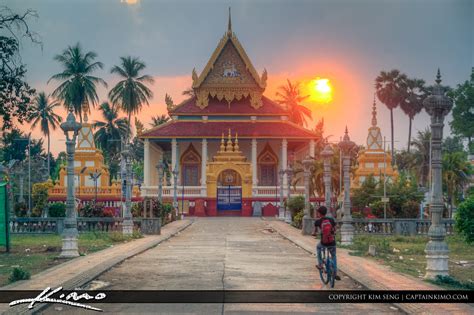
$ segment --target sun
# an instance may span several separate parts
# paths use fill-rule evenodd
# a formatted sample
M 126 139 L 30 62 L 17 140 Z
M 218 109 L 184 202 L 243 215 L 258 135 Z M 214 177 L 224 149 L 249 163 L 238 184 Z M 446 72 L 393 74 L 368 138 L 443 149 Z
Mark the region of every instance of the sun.
M 312 101 L 318 103 L 328 103 L 332 101 L 332 87 L 330 83 L 329 79 L 323 78 L 317 78 L 315 79 L 310 81 L 309 85 L 310 99 Z

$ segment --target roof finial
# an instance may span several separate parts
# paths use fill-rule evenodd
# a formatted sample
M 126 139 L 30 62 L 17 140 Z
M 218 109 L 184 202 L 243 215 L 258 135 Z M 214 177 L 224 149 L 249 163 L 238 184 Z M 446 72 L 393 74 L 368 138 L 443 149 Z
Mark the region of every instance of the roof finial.
M 236 131 L 235 138 L 234 151 L 238 152 L 239 150 L 238 138 L 238 134 Z
M 441 82 L 441 78 L 440 69 L 438 68 L 437 74 L 435 82 L 439 85 Z
M 233 144 L 231 134 L 231 130 L 229 127 L 229 132 L 227 141 L 226 146 L 226 151 L 228 152 L 232 152 L 233 150 Z
M 222 132 L 222 136 L 221 140 L 220 151 L 223 152 L 225 151 L 225 143 L 224 136 L 224 132 Z
M 227 33 L 230 37 L 232 34 L 232 30 L 231 15 L 231 7 L 229 7 L 228 25 L 228 29 Z
M 375 94 L 374 92 L 374 97 L 372 111 L 372 126 L 375 127 L 376 127 L 377 123 L 376 113 L 377 115 L 376 108 L 376 103 Z

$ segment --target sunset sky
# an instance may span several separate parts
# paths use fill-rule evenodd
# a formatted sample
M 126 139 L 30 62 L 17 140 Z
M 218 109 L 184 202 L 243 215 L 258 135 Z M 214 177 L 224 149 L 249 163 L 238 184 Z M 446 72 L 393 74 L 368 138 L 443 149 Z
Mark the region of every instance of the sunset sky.
M 295 81 L 308 82 L 318 77 L 330 79 L 333 89 L 333 100 L 330 104 L 319 105 L 312 102 L 307 104 L 313 111 L 314 121 L 324 116 L 327 135 L 333 135 L 332 141 L 339 140 L 347 123 L 351 138 L 359 144 L 365 144 L 374 90 L 374 79 L 381 70 L 399 69 L 410 77 L 421 78 L 433 85 L 437 68 L 440 67 L 444 84 L 453 86 L 468 79 L 474 60 L 474 3 L 468 0 L 402 0 L 286 1 L 183 1 L 119 0 L 41 0 L 7 0 L 6 5 L 16 12 L 22 12 L 29 8 L 36 10 L 40 18 L 29 21 L 30 28 L 41 36 L 43 49 L 23 39 L 21 50 L 22 60 L 27 66 L 29 83 L 39 91 L 52 92 L 58 82 L 46 83 L 52 75 L 62 70 L 52 57 L 79 41 L 85 50 L 95 51 L 106 67 L 95 74 L 106 80 L 111 88 L 118 80 L 110 73 L 110 68 L 119 62 L 119 56 L 138 56 L 147 63 L 146 73 L 155 77 L 154 97 L 138 118 L 148 126 L 151 116 L 166 113 L 164 102 L 165 93 L 171 94 L 176 104 L 183 100 L 182 91 L 191 86 L 191 72 L 194 67 L 201 72 L 227 27 L 228 6 L 232 6 L 232 21 L 233 29 L 259 73 L 266 67 L 268 74 L 268 86 L 264 95 L 274 99 L 276 88 L 288 79 Z M 396 147 L 406 147 L 408 132 L 408 118 L 397 108 L 395 116 Z M 383 134 L 389 139 L 390 123 L 388 110 L 378 102 L 378 120 Z M 64 150 L 63 134 L 58 130 L 52 134 L 52 150 L 54 154 Z M 424 111 L 415 118 L 414 131 L 423 129 L 429 125 L 428 115 Z M 107 89 L 99 88 L 100 99 L 106 101 Z M 40 137 L 40 130 L 33 130 L 33 137 Z M 100 118 L 93 112 L 91 120 Z M 22 130 L 29 131 L 28 126 L 22 126 Z M 314 129 L 314 122 L 309 127 Z

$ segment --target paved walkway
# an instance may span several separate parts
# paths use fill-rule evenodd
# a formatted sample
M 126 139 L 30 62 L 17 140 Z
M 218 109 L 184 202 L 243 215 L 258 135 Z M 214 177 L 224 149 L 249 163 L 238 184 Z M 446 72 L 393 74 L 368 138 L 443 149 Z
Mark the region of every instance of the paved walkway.
M 20 281 L 14 283 L 0 288 L 2 290 L 43 290 L 47 286 L 54 288 L 61 286 L 65 289 L 73 289 L 79 287 L 92 280 L 107 270 L 128 258 L 132 257 L 149 249 L 172 237 L 192 224 L 193 220 L 182 220 L 173 222 L 163 227 L 161 235 L 146 236 L 143 238 L 117 245 L 112 247 L 89 255 L 76 258 L 32 276 L 30 280 Z M 8 309 L 8 313 L 17 314 L 25 311 L 20 307 L 10 308 L 5 304 L 0 304 L 0 314 Z
M 267 223 L 259 218 L 217 217 L 219 218 L 198 218 L 195 223 L 178 235 L 159 245 L 127 260 L 101 275 L 95 282 L 106 285 L 105 289 L 118 290 L 122 289 L 139 290 L 153 289 L 170 290 L 233 290 L 309 289 L 316 290 L 323 288 L 315 266 L 315 257 L 268 228 Z M 358 314 L 401 314 L 400 310 L 385 304 L 267 304 L 215 304 L 94 304 L 108 314 L 266 314 L 312 314 L 316 313 L 327 314 L 343 313 Z M 359 284 L 343 274 L 343 280 L 337 283 L 337 289 L 353 290 L 361 288 Z M 81 310 L 62 307 L 49 307 L 44 314 L 82 314 Z
M 371 290 L 438 290 L 441 288 L 413 277 L 394 272 L 388 267 L 366 258 L 349 255 L 349 251 L 344 249 L 339 248 L 337 253 L 338 263 L 338 268 L 350 277 L 356 280 L 366 287 Z M 474 314 L 474 307 L 467 304 L 397 304 L 396 306 L 411 314 Z M 266 220 L 267 224 L 281 235 L 310 253 L 315 254 L 315 248 L 316 240 L 310 236 L 303 236 L 299 230 L 283 222 L 276 220 Z

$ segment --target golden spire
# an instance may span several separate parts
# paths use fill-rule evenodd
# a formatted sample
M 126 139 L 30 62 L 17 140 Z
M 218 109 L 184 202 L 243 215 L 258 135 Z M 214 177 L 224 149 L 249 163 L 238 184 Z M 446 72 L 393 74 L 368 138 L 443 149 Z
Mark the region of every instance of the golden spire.
M 376 106 L 375 93 L 374 96 L 372 111 L 372 126 L 375 127 L 377 126 L 377 121 L 376 114 L 377 114 L 376 110 Z
M 220 151 L 223 152 L 225 151 L 225 146 L 224 133 L 222 133 L 221 143 L 220 147 Z
M 229 152 L 233 151 L 233 145 L 231 135 L 231 131 L 229 127 L 229 129 L 228 138 L 226 146 L 226 151 Z
M 229 7 L 228 25 L 227 35 L 230 36 L 232 35 L 232 30 L 231 15 L 231 7 Z
M 237 152 L 239 151 L 238 138 L 238 133 L 236 132 L 235 138 L 234 151 Z

